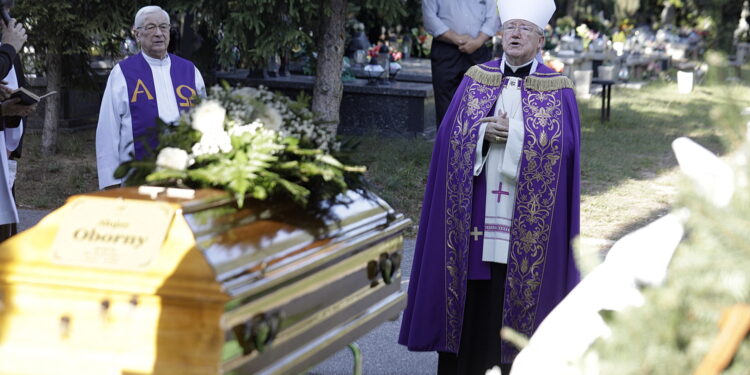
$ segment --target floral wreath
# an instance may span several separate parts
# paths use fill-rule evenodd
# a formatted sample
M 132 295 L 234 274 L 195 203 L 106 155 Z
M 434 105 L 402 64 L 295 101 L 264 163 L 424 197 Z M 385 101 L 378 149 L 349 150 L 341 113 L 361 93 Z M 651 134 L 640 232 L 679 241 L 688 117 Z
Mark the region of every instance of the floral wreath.
M 297 204 L 308 208 L 315 203 L 332 199 L 349 188 L 359 187 L 365 168 L 345 165 L 332 155 L 340 146 L 334 136 L 316 123 L 304 96 L 295 101 L 261 87 L 257 89 L 248 87 L 234 89 L 226 85 L 211 88 L 209 95 L 195 107 L 182 115 L 175 124 L 166 124 L 158 119 L 158 146 L 144 160 L 131 160 L 120 165 L 115 173 L 115 178 L 126 178 L 127 185 L 173 185 L 191 188 L 217 187 L 232 193 L 241 208 L 246 196 L 262 201 L 277 198 L 290 198 Z

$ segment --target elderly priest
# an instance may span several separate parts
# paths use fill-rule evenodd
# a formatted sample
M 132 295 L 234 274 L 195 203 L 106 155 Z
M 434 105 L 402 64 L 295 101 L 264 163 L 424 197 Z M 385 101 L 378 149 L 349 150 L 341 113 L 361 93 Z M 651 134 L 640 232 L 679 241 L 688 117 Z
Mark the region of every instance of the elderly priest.
M 133 29 L 134 35 L 141 48 L 141 52 L 122 61 L 114 67 L 110 74 L 102 100 L 96 136 L 96 147 L 99 188 L 117 187 L 123 182 L 113 177 L 115 171 L 120 164 L 133 158 L 141 160 L 157 145 L 157 135 L 155 131 L 157 117 L 168 123 L 178 120 L 181 111 L 187 110 L 194 105 L 193 100 L 196 95 L 204 97 L 206 93 L 205 85 L 201 75 L 191 62 L 177 56 L 167 53 L 170 37 L 170 16 L 159 6 L 145 6 L 137 12 Z
M 508 327 L 526 336 L 532 335 L 543 319 L 579 281 L 579 272 L 574 260 L 572 242 L 579 232 L 579 177 L 580 119 L 571 81 L 534 59 L 545 41 L 543 30 L 555 10 L 554 0 L 498 0 L 498 8 L 502 24 L 503 55 L 501 59 L 474 66 L 465 75 L 440 126 L 432 157 L 419 228 L 409 288 L 408 304 L 404 313 L 399 342 L 414 351 L 439 351 L 438 374 L 480 374 L 498 364 L 506 375 L 518 351 L 517 347 L 499 337 L 500 327 Z

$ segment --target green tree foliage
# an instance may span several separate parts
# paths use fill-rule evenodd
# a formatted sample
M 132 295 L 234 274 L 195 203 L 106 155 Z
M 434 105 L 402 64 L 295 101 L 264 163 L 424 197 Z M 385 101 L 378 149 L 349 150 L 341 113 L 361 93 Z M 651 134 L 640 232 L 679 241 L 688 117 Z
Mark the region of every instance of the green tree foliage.
M 67 1 L 57 0 L 41 1 L 17 0 L 11 14 L 24 23 L 28 31 L 28 41 L 26 45 L 33 47 L 34 59 L 29 61 L 36 64 L 32 68 L 45 72 L 47 68 L 43 62 L 49 53 L 59 53 L 66 59 L 77 56 L 94 54 L 112 56 L 118 54 L 120 43 L 127 34 L 138 6 L 136 1 L 80 0 Z M 81 76 L 66 75 L 66 85 L 72 79 L 79 79 Z
M 330 13 L 329 0 L 231 0 L 218 2 L 207 0 L 168 0 L 163 3 L 173 10 L 182 10 L 194 13 L 197 25 L 206 25 L 214 37 L 218 40 L 217 51 L 222 62 L 228 65 L 233 63 L 238 48 L 242 64 L 247 67 L 264 67 L 269 58 L 289 50 L 303 50 L 311 54 L 317 51 L 322 40 L 320 30 L 323 12 Z M 388 22 L 392 22 L 396 19 L 407 14 L 402 0 L 349 0 L 347 4 L 351 16 L 357 16 L 352 11 L 373 12 Z
M 28 31 L 28 50 L 33 52 L 33 58 L 27 60 L 33 64 L 33 69 L 47 77 L 47 91 L 59 91 L 64 84 L 68 86 L 84 81 L 88 74 L 88 57 L 92 54 L 112 55 L 118 53 L 119 43 L 126 35 L 127 28 L 131 23 L 138 4 L 134 1 L 85 0 L 53 0 L 43 1 L 17 0 L 11 14 L 24 23 Z M 60 95 L 54 95 L 47 100 L 42 142 L 43 153 L 47 155 L 53 154 L 56 150 L 58 124 L 60 115 Z M 69 69 L 63 70 L 64 65 Z

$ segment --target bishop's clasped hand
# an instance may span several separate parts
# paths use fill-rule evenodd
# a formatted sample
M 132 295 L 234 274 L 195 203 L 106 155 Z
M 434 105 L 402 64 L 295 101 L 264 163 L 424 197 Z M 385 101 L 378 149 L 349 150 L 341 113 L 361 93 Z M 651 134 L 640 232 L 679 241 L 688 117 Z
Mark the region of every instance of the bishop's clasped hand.
M 509 131 L 509 122 L 507 113 L 504 113 L 499 116 L 486 117 L 479 120 L 482 122 L 487 122 L 484 139 L 489 142 L 499 143 L 503 143 L 507 142 Z

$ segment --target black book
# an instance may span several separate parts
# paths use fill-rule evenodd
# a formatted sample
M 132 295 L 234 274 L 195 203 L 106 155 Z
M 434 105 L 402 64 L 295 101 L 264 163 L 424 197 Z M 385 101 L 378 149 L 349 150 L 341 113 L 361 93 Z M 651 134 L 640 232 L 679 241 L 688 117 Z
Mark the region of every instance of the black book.
M 23 87 L 13 90 L 9 98 L 9 99 L 16 98 L 21 98 L 19 104 L 27 105 L 31 105 L 37 103 L 42 99 L 46 97 L 57 93 L 56 91 L 52 91 L 47 93 L 40 96 Z

